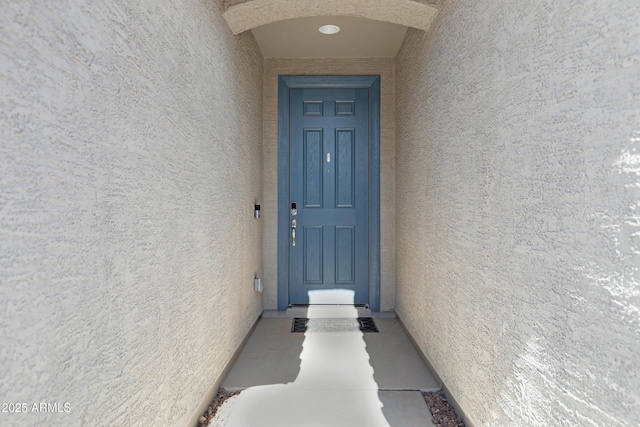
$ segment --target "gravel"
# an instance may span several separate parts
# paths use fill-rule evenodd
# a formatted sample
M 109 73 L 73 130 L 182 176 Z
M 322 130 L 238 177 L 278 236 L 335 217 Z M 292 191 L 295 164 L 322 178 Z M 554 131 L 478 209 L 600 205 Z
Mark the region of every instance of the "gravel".
M 220 388 L 217 394 L 213 401 L 208 407 L 204 414 L 200 417 L 198 423 L 198 427 L 207 427 L 211 421 L 215 416 L 219 409 L 226 400 L 231 397 L 240 393 L 240 391 L 228 392 Z
M 448 402 L 442 390 L 435 392 L 424 392 L 422 393 L 427 404 L 432 414 L 434 424 L 438 427 L 464 427 L 465 425 L 461 418 L 456 413 L 454 408 Z

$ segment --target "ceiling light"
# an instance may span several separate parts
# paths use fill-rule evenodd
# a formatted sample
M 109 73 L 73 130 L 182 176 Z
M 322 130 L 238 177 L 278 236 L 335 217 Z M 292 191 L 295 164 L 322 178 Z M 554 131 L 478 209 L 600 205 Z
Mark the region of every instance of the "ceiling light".
M 335 34 L 339 32 L 341 28 L 335 25 L 334 25 L 328 24 L 330 25 L 324 25 L 319 28 L 319 31 L 324 34 Z

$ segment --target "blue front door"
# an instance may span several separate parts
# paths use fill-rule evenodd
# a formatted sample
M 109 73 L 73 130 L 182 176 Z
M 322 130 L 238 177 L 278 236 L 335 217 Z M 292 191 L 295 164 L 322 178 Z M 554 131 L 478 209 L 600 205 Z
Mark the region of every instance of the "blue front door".
M 341 289 L 354 291 L 354 304 L 367 304 L 369 300 L 369 150 L 369 93 L 367 89 L 292 89 L 289 93 L 289 145 L 289 217 L 291 224 L 289 256 L 289 303 L 294 304 L 309 304 L 309 291 Z

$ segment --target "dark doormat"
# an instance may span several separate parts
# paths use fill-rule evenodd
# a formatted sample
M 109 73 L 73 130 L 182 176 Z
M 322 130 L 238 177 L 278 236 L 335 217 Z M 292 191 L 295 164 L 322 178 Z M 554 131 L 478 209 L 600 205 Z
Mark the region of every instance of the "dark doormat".
M 372 317 L 360 317 L 356 319 L 350 318 L 328 318 L 324 319 L 294 318 L 292 324 L 291 332 L 352 332 L 375 333 L 379 332 Z

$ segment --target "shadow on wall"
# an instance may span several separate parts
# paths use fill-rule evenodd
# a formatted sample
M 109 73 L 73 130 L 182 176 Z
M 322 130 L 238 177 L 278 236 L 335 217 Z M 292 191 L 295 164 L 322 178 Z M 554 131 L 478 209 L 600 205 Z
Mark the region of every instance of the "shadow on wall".
M 343 427 L 363 426 L 372 427 L 390 427 L 382 411 L 382 406 L 363 336 L 362 332 L 313 332 L 310 327 L 305 334 L 300 360 L 300 369 L 297 377 L 292 383 L 250 387 L 237 396 L 229 400 L 210 425 L 214 427 L 241 427 L 252 426 L 297 427 L 304 425 Z M 350 306 L 341 307 L 340 318 L 358 318 L 357 310 L 353 305 L 355 294 L 351 291 L 330 291 L 343 293 Z M 319 319 L 327 317 L 327 309 L 320 306 L 311 306 L 307 312 L 308 319 Z M 325 291 L 309 291 L 309 304 L 318 304 L 325 300 Z M 229 416 L 226 422 L 221 418 Z

